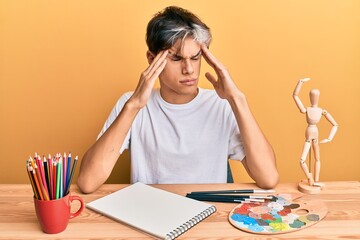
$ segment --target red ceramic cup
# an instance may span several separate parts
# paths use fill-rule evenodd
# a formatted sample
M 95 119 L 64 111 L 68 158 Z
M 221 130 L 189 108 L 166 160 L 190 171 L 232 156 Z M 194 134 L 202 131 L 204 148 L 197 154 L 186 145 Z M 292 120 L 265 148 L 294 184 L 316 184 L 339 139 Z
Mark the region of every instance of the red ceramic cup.
M 69 220 L 76 217 L 83 211 L 84 207 L 84 203 L 82 199 L 78 196 L 72 196 L 69 194 L 59 199 L 53 200 L 41 200 L 34 198 L 34 203 L 37 217 L 42 229 L 46 233 L 53 234 L 61 232 L 65 230 L 67 226 Z M 80 207 L 75 213 L 71 213 L 71 202 L 75 200 L 80 201 Z

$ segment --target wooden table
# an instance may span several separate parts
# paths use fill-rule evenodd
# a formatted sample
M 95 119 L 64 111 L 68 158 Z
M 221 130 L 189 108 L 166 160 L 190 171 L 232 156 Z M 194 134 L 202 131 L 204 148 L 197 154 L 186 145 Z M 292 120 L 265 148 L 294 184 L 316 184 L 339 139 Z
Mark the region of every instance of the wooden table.
M 305 195 L 301 198 L 308 200 L 319 199 L 324 201 L 328 208 L 328 213 L 324 219 L 311 227 L 290 233 L 274 235 L 257 235 L 244 232 L 233 227 L 228 221 L 228 213 L 238 204 L 228 203 L 215 203 L 218 211 L 182 235 L 178 239 L 235 239 L 252 238 L 301 239 L 341 239 L 345 238 L 354 239 L 360 239 L 360 183 L 356 181 L 349 181 L 345 182 L 326 182 L 326 188 L 318 195 Z M 85 209 L 79 217 L 72 219 L 64 232 L 57 234 L 47 234 L 43 233 L 37 220 L 32 197 L 32 190 L 29 184 L 0 184 L 0 239 L 149 239 L 149 236 L 120 223 L 89 210 Z M 195 185 L 153 185 L 159 188 L 183 195 L 191 191 L 245 188 L 255 188 L 254 184 L 199 184 Z M 80 195 L 86 203 L 127 186 L 126 184 L 113 184 L 111 185 L 103 185 L 99 190 L 92 194 L 80 194 L 77 188 L 74 184 L 71 190 L 73 195 Z M 276 189 L 277 193 L 298 193 L 296 183 L 281 183 Z M 74 210 L 78 207 L 75 203 Z

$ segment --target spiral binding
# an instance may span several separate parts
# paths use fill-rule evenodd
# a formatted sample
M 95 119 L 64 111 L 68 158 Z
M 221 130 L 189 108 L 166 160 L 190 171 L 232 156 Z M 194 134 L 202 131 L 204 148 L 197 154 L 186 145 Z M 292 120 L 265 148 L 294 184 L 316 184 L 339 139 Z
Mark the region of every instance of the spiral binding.
M 172 240 L 178 237 L 185 232 L 215 212 L 216 212 L 216 207 L 214 206 L 212 206 L 207 209 L 194 217 L 182 225 L 173 230 L 169 233 L 166 236 L 165 240 Z

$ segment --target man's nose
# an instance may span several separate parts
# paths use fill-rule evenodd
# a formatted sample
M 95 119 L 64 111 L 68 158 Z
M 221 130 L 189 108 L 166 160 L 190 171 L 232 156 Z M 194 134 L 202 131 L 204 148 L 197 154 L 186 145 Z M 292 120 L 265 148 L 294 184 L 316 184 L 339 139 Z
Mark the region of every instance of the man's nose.
M 184 75 L 188 75 L 193 73 L 194 72 L 194 68 L 193 67 L 190 59 L 184 59 L 183 63 L 182 72 Z

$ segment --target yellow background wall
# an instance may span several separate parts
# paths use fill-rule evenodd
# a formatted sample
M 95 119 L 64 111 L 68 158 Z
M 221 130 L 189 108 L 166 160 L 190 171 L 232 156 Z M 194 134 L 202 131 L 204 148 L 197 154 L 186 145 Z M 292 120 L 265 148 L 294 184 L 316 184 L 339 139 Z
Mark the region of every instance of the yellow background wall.
M 28 183 L 25 162 L 29 155 L 70 151 L 81 158 L 85 151 L 94 141 L 115 102 L 122 93 L 134 89 L 141 72 L 148 66 L 145 56 L 147 48 L 144 40 L 146 24 L 154 13 L 169 5 L 177 5 L 195 12 L 211 27 L 213 35 L 211 50 L 227 67 L 239 87 L 246 93 L 254 114 L 277 154 L 277 162 L 282 182 L 297 182 L 305 177 L 299 166 L 299 160 L 304 140 L 305 116 L 298 111 L 292 98 L 293 90 L 299 78 L 312 77 L 311 81 L 305 84 L 300 95 L 305 105 L 309 106 L 308 93 L 311 88 L 317 88 L 321 90 L 320 106 L 328 110 L 341 126 L 333 142 L 321 146 L 322 165 L 321 180 L 359 180 L 360 172 L 359 150 L 360 142 L 360 0 L 323 0 L 219 1 L 91 1 L 85 0 L 41 1 L 0 0 L 0 12 L 0 183 Z M 129 161 L 127 153 L 121 159 L 108 182 L 129 182 Z M 250 181 L 239 164 L 232 163 L 236 181 Z M 324 117 L 320 124 L 320 138 L 326 138 L 331 127 Z M 203 63 L 201 87 L 211 88 L 203 74 L 212 69 Z

